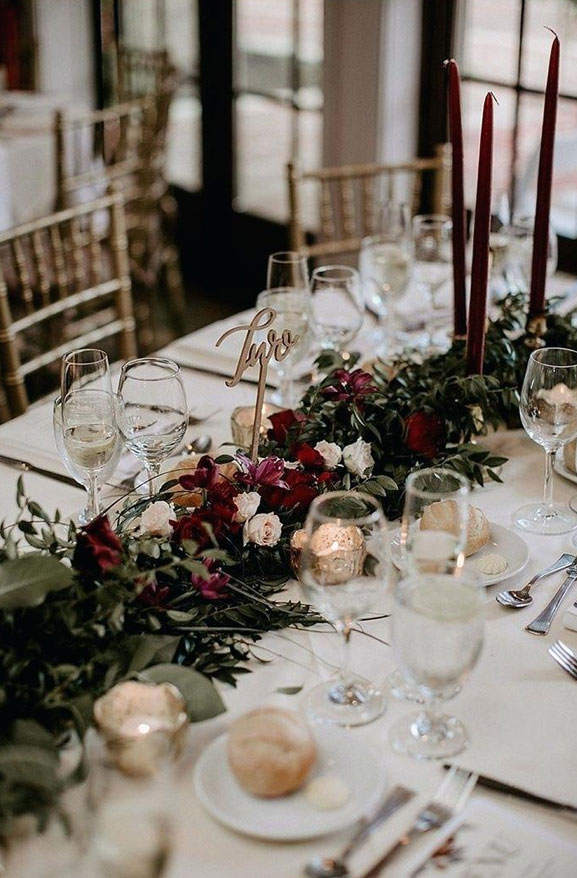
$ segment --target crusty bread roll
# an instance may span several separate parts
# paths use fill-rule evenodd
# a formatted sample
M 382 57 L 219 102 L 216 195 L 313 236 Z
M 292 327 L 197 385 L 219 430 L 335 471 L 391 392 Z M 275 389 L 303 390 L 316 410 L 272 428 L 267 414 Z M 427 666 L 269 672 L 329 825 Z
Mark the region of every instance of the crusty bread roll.
M 259 708 L 242 716 L 233 723 L 229 732 L 227 749 L 229 765 L 239 784 L 247 791 L 258 797 L 279 797 L 294 791 L 303 785 L 316 758 L 316 747 L 314 739 L 305 721 L 297 713 L 279 708 Z
M 420 527 L 424 530 L 434 530 L 452 533 L 457 533 L 457 505 L 455 500 L 445 500 L 435 502 L 426 507 L 420 521 Z M 468 514 L 467 531 L 467 541 L 465 551 L 466 556 L 472 555 L 489 542 L 491 537 L 490 525 L 484 513 L 476 507 L 470 505 Z
M 577 440 L 574 440 L 563 446 L 563 457 L 564 463 L 568 470 L 574 473 L 577 472 L 576 460 L 577 452 Z

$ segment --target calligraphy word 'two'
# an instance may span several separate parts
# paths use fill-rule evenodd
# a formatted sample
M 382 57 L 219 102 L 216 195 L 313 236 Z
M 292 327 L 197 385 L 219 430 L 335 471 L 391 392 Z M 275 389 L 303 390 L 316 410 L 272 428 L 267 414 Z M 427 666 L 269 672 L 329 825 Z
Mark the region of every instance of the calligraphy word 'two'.
M 226 331 L 216 342 L 216 348 L 230 335 L 239 331 L 245 331 L 246 334 L 233 377 L 225 382 L 230 387 L 237 385 L 247 369 L 259 364 L 261 368 L 261 373 L 266 371 L 269 363 L 272 358 L 279 362 L 285 359 L 291 350 L 299 341 L 299 336 L 293 336 L 289 329 L 283 329 L 279 335 L 274 329 L 269 329 L 266 336 L 266 341 L 262 341 L 258 344 L 253 341 L 255 333 L 266 329 L 273 323 L 277 316 L 277 312 L 271 308 L 265 308 L 256 313 L 250 324 L 236 326 Z

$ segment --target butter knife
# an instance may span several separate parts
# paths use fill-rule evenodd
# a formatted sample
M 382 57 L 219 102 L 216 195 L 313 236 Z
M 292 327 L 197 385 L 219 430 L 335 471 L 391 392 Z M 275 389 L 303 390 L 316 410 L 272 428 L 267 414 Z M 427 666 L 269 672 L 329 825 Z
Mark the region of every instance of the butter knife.
M 571 588 L 577 579 L 577 565 L 573 565 L 568 569 L 568 574 L 564 582 L 544 609 L 532 622 L 525 626 L 525 630 L 538 635 L 544 635 L 548 633 L 550 629 L 552 621 L 560 605 Z
M 22 472 L 31 472 L 74 487 L 82 491 L 82 486 L 78 484 L 75 479 L 70 476 L 48 470 L 23 460 L 0 454 L 0 463 L 21 471 Z

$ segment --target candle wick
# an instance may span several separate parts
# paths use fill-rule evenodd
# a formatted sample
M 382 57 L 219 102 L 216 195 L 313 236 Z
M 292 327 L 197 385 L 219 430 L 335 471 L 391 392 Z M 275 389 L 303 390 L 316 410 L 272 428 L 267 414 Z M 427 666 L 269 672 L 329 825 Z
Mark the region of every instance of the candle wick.
M 490 91 L 489 94 L 493 99 L 498 106 L 500 105 L 498 100 L 494 92 Z

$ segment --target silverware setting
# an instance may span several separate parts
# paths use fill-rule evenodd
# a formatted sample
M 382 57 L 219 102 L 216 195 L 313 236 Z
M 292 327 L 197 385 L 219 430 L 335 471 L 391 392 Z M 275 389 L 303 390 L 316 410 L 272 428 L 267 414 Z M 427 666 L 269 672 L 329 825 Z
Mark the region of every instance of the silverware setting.
M 362 878 L 377 878 L 384 866 L 388 865 L 398 852 L 407 846 L 411 841 L 429 831 L 439 829 L 463 809 L 477 781 L 477 775 L 469 771 L 453 766 L 442 781 L 432 800 L 418 814 L 413 825 L 406 835 L 402 836 L 390 850 L 373 866 L 363 874 Z
M 559 559 L 548 567 L 534 575 L 523 588 L 516 590 L 506 590 L 499 592 L 496 596 L 496 600 L 503 606 L 515 608 L 522 608 L 532 603 L 533 599 L 530 593 L 533 585 L 542 579 L 552 574 L 568 568 L 577 561 L 576 555 L 566 554 L 561 555 Z
M 544 635 L 548 633 L 553 619 L 563 600 L 577 579 L 577 562 L 568 568 L 568 575 L 563 583 L 541 613 L 530 623 L 524 628 L 529 632 L 540 635 Z
M 15 469 L 19 470 L 24 473 L 28 472 L 43 476 L 52 480 L 66 484 L 77 488 L 82 489 L 82 486 L 71 476 L 52 471 L 23 460 L 6 455 L 0 454 L 0 463 Z
M 353 852 L 369 837 L 372 832 L 415 795 L 413 791 L 401 786 L 396 786 L 387 796 L 382 804 L 372 816 L 361 821 L 359 828 L 348 843 L 336 858 L 318 856 L 312 859 L 306 866 L 304 872 L 310 878 L 344 878 L 350 874 L 346 862 Z
M 555 661 L 575 680 L 577 680 L 577 658 L 570 648 L 560 640 L 558 640 L 548 648 L 548 652 Z

